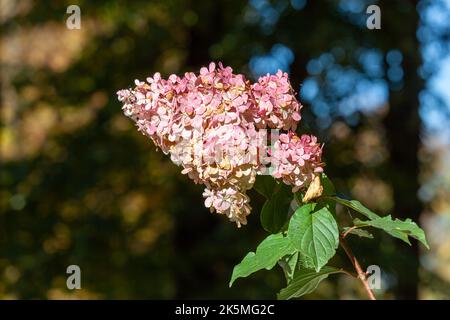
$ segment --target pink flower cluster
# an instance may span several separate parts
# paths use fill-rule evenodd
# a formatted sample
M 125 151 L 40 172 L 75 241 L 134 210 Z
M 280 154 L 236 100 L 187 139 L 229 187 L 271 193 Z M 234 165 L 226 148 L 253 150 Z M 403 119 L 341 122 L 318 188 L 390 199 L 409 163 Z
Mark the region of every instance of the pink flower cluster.
M 257 83 L 251 84 L 242 74 L 233 74 L 232 69 L 211 63 L 208 68 L 203 67 L 198 75 L 188 72 L 182 77 L 171 75 L 166 81 L 158 72 L 144 82 L 136 80 L 134 89 L 118 90 L 118 98 L 123 104 L 123 110 L 126 115 L 135 121 L 139 131 L 151 138 L 156 145 L 166 154 L 170 154 L 171 160 L 183 168 L 182 173 L 187 175 L 197 183 L 205 184 L 205 205 L 213 212 L 224 214 L 239 226 L 246 223 L 246 216 L 250 213 L 251 209 L 246 191 L 252 188 L 256 176 L 264 171 L 264 160 L 270 155 L 275 165 L 273 175 L 288 184 L 292 185 L 295 190 L 307 185 L 321 169 L 321 148 L 315 137 L 303 136 L 299 139 L 293 133 L 300 118 L 301 105 L 296 99 L 286 73 L 280 71 L 275 75 L 262 76 Z M 281 134 L 271 153 L 266 146 L 266 136 L 261 134 L 262 129 L 289 130 L 288 134 Z
M 322 147 L 317 141 L 316 136 L 303 135 L 299 137 L 292 132 L 280 135 L 279 140 L 275 142 L 274 149 L 267 152 L 271 155 L 271 159 L 274 170 L 271 174 L 277 179 L 281 179 L 285 184 L 293 186 L 292 192 L 295 192 L 304 187 L 308 186 L 315 176 L 323 171 L 323 164 L 321 161 L 322 151 Z

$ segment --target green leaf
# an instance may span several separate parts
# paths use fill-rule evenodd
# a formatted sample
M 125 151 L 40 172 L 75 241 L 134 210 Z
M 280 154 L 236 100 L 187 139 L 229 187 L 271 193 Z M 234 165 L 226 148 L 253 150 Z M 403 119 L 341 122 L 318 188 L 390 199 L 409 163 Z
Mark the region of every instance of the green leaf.
M 299 252 L 299 268 L 310 269 L 315 269 L 314 262 L 313 264 L 313 260 L 311 257 L 307 256 L 306 255 Z
M 295 270 L 296 270 L 299 259 L 299 253 L 298 251 L 293 254 L 288 256 L 283 257 L 278 263 L 281 267 L 282 268 L 286 278 L 287 283 L 290 284 L 288 283 L 292 280 Z
M 316 205 L 313 203 L 308 203 L 296 210 L 290 221 L 288 229 L 288 236 L 291 240 L 295 248 L 302 254 L 308 257 L 308 262 L 313 265 L 315 270 L 318 271 L 333 257 L 339 244 L 339 233 L 337 224 L 333 216 L 328 209 L 324 207 L 314 212 L 313 211 Z
M 352 229 L 348 227 L 344 227 L 346 228 L 343 228 L 344 233 L 349 230 L 351 230 L 347 233 L 356 235 L 362 238 L 368 238 L 372 239 L 374 238 L 373 235 L 366 230 L 360 229 Z
M 321 181 L 323 188 L 323 195 L 326 196 L 334 196 L 336 193 L 334 185 L 325 173 L 322 173 L 321 177 Z
M 278 184 L 275 189 L 271 197 L 267 200 L 263 206 L 260 217 L 261 223 L 265 230 L 271 233 L 275 233 L 279 232 L 285 223 L 287 219 L 289 211 L 290 204 L 292 199 L 292 194 L 289 186 L 282 184 Z
M 273 196 L 274 190 L 276 186 L 277 185 L 275 180 L 272 176 L 268 175 L 258 175 L 253 186 L 254 189 L 259 193 L 268 199 L 269 199 Z
M 376 219 L 366 221 L 362 221 L 358 219 L 353 220 L 356 226 L 371 226 L 385 231 L 392 236 L 400 239 L 409 244 L 411 244 L 408 237 L 412 237 L 423 243 L 425 247 L 429 248 L 424 232 L 417 224 L 410 219 L 407 219 L 404 221 L 397 219 L 393 220 L 389 214 L 388 216 L 380 217 Z
M 271 270 L 277 262 L 279 260 L 286 255 L 294 253 L 295 249 L 288 238 L 281 233 L 270 235 L 260 243 L 255 252 L 249 252 L 239 264 L 234 267 L 231 279 L 229 284 L 230 288 L 235 280 L 240 277 L 245 277 L 259 270 L 264 269 Z
M 320 197 L 317 201 L 319 207 L 327 207 L 332 214 L 335 215 L 336 209 L 336 202 L 331 199 L 325 197 L 327 196 L 331 196 L 331 197 L 335 196 L 336 193 L 335 188 L 333 184 L 326 174 L 322 173 L 321 178 L 321 183 L 323 187 L 323 192 L 322 197 Z
M 365 216 L 370 219 L 376 219 L 381 217 L 361 204 L 359 201 L 355 200 L 348 200 L 335 196 L 325 196 L 324 198 L 332 199 L 333 200 L 354 210 L 358 212 L 359 212 Z
M 397 219 L 393 220 L 390 215 L 381 217 L 364 206 L 359 201 L 353 200 L 347 200 L 337 197 L 327 197 L 326 198 L 334 199 L 335 201 L 353 209 L 371 220 L 366 221 L 362 221 L 358 219 L 355 219 L 354 224 L 357 226 L 372 226 L 383 230 L 392 236 L 398 238 L 407 243 L 410 244 L 409 237 L 413 237 L 421 242 L 429 249 L 429 247 L 423 230 L 414 222 L 409 218 L 404 221 Z
M 338 269 L 330 266 L 325 266 L 318 273 L 314 270 L 308 269 L 302 269 L 296 272 L 293 279 L 286 288 L 282 289 L 278 295 L 278 299 L 282 300 L 294 298 L 299 297 L 312 292 L 316 289 L 321 281 L 325 279 L 331 274 L 342 272 L 342 269 Z

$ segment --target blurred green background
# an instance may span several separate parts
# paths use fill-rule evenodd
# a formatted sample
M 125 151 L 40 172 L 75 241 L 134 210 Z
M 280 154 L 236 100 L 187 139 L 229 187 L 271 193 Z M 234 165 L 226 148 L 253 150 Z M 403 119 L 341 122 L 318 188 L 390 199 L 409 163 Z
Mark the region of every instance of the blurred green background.
M 271 272 L 261 271 L 247 279 L 239 279 L 230 290 L 228 283 L 233 267 L 266 236 L 259 222 L 259 212 L 263 199 L 254 192 L 250 193 L 253 209 L 247 226 L 238 229 L 224 217 L 210 213 L 203 205 L 202 188 L 195 185 L 142 135 L 122 113 L 115 92 L 158 71 L 165 75 L 197 70 L 211 61 L 220 61 L 252 79 L 279 68 L 288 72 L 304 106 L 300 131 L 314 132 L 325 144 L 326 169 L 341 193 L 358 199 L 377 212 L 417 220 L 426 231 L 431 247 L 430 252 L 415 244 L 411 247 L 378 233 L 375 240 L 348 239 L 364 267 L 375 263 L 381 267 L 383 278 L 382 289 L 375 291 L 378 297 L 388 299 L 450 299 L 450 42 L 450 1 L 283 0 L 147 1 L 60 1 L 0 0 L 1 50 L 0 299 L 54 299 L 77 298 L 97 299 L 202 298 L 275 298 L 275 293 L 285 285 L 281 269 Z M 358 282 L 345 276 L 338 276 L 324 282 L 315 293 L 306 297 L 318 299 L 357 299 L 365 297 Z M 66 290 L 66 267 L 72 264 L 79 265 L 82 271 L 82 290 Z M 81 8 L 81 30 L 66 29 L 66 8 L 74 3 Z M 368 30 L 366 9 L 371 3 L 381 7 L 381 30 Z M 340 251 L 335 259 L 347 263 Z M 349 213 L 343 210 L 339 214 L 344 217 Z

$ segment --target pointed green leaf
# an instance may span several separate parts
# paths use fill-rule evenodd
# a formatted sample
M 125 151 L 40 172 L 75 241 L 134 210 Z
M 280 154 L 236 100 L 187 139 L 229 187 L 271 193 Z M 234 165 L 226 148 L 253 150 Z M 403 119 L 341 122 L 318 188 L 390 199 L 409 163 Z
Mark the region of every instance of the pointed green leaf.
M 333 216 L 325 206 L 317 211 L 313 211 L 315 207 L 315 203 L 309 203 L 296 210 L 289 223 L 288 236 L 291 240 L 295 248 L 302 254 L 308 257 L 309 263 L 313 264 L 316 271 L 319 271 L 334 255 L 339 243 L 339 233 L 337 224 Z
M 298 251 L 294 253 L 294 254 L 283 257 L 278 263 L 281 267 L 282 268 L 286 278 L 287 283 L 289 283 L 292 279 L 295 271 L 296 271 L 299 259 L 299 253 Z
M 259 270 L 264 269 L 271 270 L 277 262 L 279 260 L 286 255 L 294 253 L 295 249 L 288 238 L 283 236 L 282 233 L 270 235 L 260 243 L 255 252 L 248 253 L 240 263 L 234 267 L 231 279 L 229 284 L 230 288 L 235 280 L 240 277 L 245 277 Z
M 394 221 L 390 215 L 381 217 L 364 206 L 359 201 L 353 200 L 347 200 L 337 197 L 324 197 L 327 198 L 334 199 L 335 201 L 353 209 L 354 210 L 361 213 L 369 219 L 368 221 L 362 221 L 356 218 L 354 222 L 356 226 L 372 226 L 383 230 L 392 236 L 398 238 L 407 243 L 410 244 L 409 237 L 413 237 L 421 242 L 429 249 L 429 246 L 425 237 L 424 231 L 414 222 L 410 219 L 403 221 L 396 219 Z
M 325 266 L 318 273 L 314 270 L 310 269 L 303 269 L 299 270 L 295 273 L 294 277 L 290 283 L 286 288 L 282 289 L 278 295 L 278 299 L 282 300 L 294 298 L 299 297 L 312 292 L 316 289 L 320 282 L 325 279 L 331 274 L 342 272 L 342 269 L 338 269 L 333 267 Z
M 299 268 L 308 269 L 315 269 L 314 262 L 313 264 L 313 260 L 311 257 L 307 256 L 306 255 L 299 252 Z
M 278 184 L 274 190 L 274 192 L 270 198 L 265 203 L 262 209 L 260 217 L 261 223 L 265 230 L 271 233 L 276 233 L 280 231 L 283 226 L 286 222 L 288 216 L 290 204 L 293 197 L 291 191 L 289 187 L 283 184 Z
M 350 208 L 358 212 L 359 212 L 365 216 L 370 219 L 376 219 L 380 217 L 380 216 L 370 210 L 360 203 L 359 201 L 355 200 L 348 200 L 335 196 L 326 196 L 323 198 L 327 198 L 332 199 L 337 202 Z
M 390 215 L 382 217 L 375 219 L 366 221 L 362 221 L 358 219 L 353 220 L 356 226 L 370 226 L 381 229 L 385 231 L 392 236 L 400 239 L 409 244 L 411 244 L 408 237 L 412 237 L 422 242 L 429 250 L 429 246 L 425 237 L 424 231 L 414 222 L 410 219 L 407 219 L 404 221 L 397 219 L 393 220 Z

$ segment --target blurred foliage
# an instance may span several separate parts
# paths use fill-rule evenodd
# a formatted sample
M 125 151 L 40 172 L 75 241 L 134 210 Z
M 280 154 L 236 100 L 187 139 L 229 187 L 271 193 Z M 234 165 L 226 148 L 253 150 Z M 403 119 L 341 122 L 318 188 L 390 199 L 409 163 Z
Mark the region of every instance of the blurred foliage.
M 218 0 L 214 1 L 173 0 L 159 1 L 4 1 L 0 16 L 1 32 L 2 98 L 1 103 L 0 298 L 271 298 L 284 284 L 283 274 L 259 272 L 249 279 L 241 279 L 229 290 L 228 282 L 233 266 L 266 236 L 258 220 L 263 198 L 251 192 L 253 211 L 247 226 L 239 229 L 222 217 L 210 213 L 203 206 L 202 189 L 180 174 L 178 169 L 134 128 L 131 122 L 123 116 L 114 92 L 157 71 L 165 75 L 195 70 L 212 60 L 220 61 L 251 77 L 270 67 L 268 60 L 254 60 L 278 49 L 289 48 L 286 67 L 290 72 L 295 89 L 311 75 L 309 63 L 323 53 L 335 52 L 335 64 L 358 70 L 357 82 L 372 77 L 354 58 L 360 48 L 375 48 L 384 54 L 395 47 L 403 52 L 404 78 L 401 87 L 389 83 L 389 101 L 384 101 L 372 112 L 357 111 L 348 118 L 338 114 L 324 127 L 313 103 L 304 103 L 302 130 L 312 131 L 324 140 L 327 171 L 342 193 L 352 194 L 374 210 L 417 220 L 423 208 L 417 195 L 420 171 L 426 179 L 444 167 L 436 154 L 420 150 L 420 122 L 418 116 L 418 95 L 424 83 L 416 71 L 420 64 L 420 51 L 416 36 L 418 17 L 414 1 L 377 1 L 382 10 L 382 30 L 366 30 L 357 19 L 365 16 L 366 1 L 350 1 L 363 5 L 363 10 L 348 9 L 342 1 L 263 1 Z M 383 290 L 376 293 L 381 297 L 393 298 L 436 297 L 449 297 L 449 267 L 426 269 L 419 266 L 419 252 L 376 233 L 377 242 L 355 239 L 350 243 L 364 265 L 379 264 L 385 273 Z M 361 289 L 343 276 L 327 281 L 310 298 L 360 298 Z M 66 266 L 78 264 L 82 271 L 82 291 L 66 290 Z M 81 30 L 67 30 L 65 23 L 67 5 L 76 4 L 81 8 Z M 332 90 L 322 93 L 331 106 L 337 106 L 345 97 Z M 431 240 L 448 257 L 450 240 Z M 421 171 L 419 160 L 431 158 L 427 167 Z M 321 87 L 327 88 L 326 79 L 318 77 Z M 348 219 L 348 211 L 340 210 L 341 219 Z M 429 216 L 438 209 L 426 207 Z M 442 232 L 449 233 L 449 219 Z M 449 188 L 449 175 L 443 183 Z

